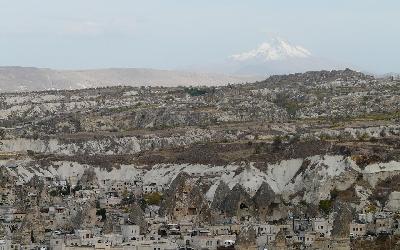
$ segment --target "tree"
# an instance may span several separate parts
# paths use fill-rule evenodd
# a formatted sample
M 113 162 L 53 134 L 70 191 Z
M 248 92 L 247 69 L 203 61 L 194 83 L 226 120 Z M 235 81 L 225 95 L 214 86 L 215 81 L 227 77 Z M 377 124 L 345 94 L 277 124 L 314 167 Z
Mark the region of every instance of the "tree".
M 201 96 L 206 94 L 207 92 L 207 90 L 205 89 L 196 88 L 190 87 L 191 88 L 186 88 L 184 89 L 186 93 L 187 93 L 191 96 Z
M 106 214 L 106 210 L 105 208 L 101 208 L 97 210 L 96 213 L 97 216 L 101 216 L 102 217 L 101 221 L 105 221 L 107 217 Z
M 158 205 L 160 204 L 162 199 L 162 195 L 161 194 L 157 192 L 152 192 L 154 193 L 146 194 L 144 197 L 145 202 L 149 205 Z
M 326 214 L 329 214 L 332 208 L 332 201 L 330 200 L 320 200 L 319 205 L 319 209 Z

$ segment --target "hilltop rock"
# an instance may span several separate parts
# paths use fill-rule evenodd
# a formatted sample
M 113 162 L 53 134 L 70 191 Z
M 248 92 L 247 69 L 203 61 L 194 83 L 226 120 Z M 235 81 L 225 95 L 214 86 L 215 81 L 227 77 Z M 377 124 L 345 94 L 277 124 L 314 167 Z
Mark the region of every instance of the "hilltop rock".
M 194 220 L 202 218 L 202 221 L 207 221 L 209 217 L 210 213 L 209 207 L 205 195 L 202 191 L 200 185 L 197 184 L 187 173 L 181 172 L 174 180 L 171 184 L 169 190 L 167 191 L 160 208 L 160 213 L 170 216 L 174 220 L 183 220 L 187 219 L 190 220 L 194 219 Z
M 270 210 L 270 208 L 271 204 L 275 201 L 275 197 L 276 197 L 275 193 L 267 182 L 263 182 L 253 198 L 255 204 L 255 208 L 257 209 L 259 216 L 261 220 L 265 220 L 267 215 Z
M 213 200 L 211 204 L 211 208 L 215 210 L 220 210 L 222 207 L 224 201 L 231 190 L 230 189 L 226 183 L 222 181 L 221 180 L 214 194 Z
M 45 229 L 44 220 L 40 214 L 38 209 L 34 207 L 34 208 L 26 213 L 26 215 L 22 221 L 20 227 L 16 230 L 12 236 L 12 239 L 17 242 L 24 244 L 37 243 L 42 243 L 45 237 Z
M 228 216 L 232 217 L 235 216 L 241 220 L 246 220 L 253 216 L 255 212 L 255 206 L 254 202 L 244 188 L 240 184 L 236 184 L 233 188 L 228 194 L 225 198 L 223 203 L 221 205 L 220 210 L 224 212 Z
M 334 218 L 332 232 L 332 237 L 341 238 L 346 238 L 350 235 L 349 223 L 351 223 L 354 218 L 355 211 L 354 210 L 351 206 L 350 204 L 342 202 L 336 202 L 333 208 Z
M 147 233 L 148 225 L 145 219 L 145 214 L 144 212 L 138 204 L 135 203 L 131 205 L 129 209 L 129 214 L 128 219 L 130 223 L 141 226 L 140 227 L 140 232 L 143 234 Z

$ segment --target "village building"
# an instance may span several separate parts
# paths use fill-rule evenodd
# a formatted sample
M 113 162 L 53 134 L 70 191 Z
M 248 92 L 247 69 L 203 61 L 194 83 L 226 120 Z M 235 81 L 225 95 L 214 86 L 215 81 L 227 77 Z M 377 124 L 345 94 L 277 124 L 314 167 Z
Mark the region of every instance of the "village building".
M 367 225 L 362 223 L 353 222 L 349 224 L 350 236 L 353 237 L 361 237 L 366 235 L 367 233 Z

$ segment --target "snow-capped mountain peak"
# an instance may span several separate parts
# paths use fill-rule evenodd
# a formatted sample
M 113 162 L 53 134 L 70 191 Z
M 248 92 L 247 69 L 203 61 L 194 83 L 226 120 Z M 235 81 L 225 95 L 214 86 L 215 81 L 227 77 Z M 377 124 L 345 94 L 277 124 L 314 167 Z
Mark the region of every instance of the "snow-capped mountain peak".
M 247 61 L 256 59 L 266 61 L 272 61 L 283 60 L 293 58 L 307 58 L 311 56 L 311 52 L 301 46 L 297 45 L 293 45 L 286 41 L 278 38 L 276 38 L 269 42 L 265 42 L 261 44 L 258 48 L 245 52 L 233 55 L 229 57 L 235 61 Z

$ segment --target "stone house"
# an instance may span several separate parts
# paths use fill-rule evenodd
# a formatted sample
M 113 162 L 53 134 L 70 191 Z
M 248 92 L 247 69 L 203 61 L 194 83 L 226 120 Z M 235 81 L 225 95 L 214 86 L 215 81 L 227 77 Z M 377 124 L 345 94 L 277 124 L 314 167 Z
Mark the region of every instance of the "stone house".
M 309 246 L 311 246 L 313 244 L 316 239 L 317 238 L 319 237 L 316 232 L 305 232 L 303 237 L 303 241 L 304 245 Z
M 375 232 L 376 234 L 389 233 L 391 234 L 393 230 L 392 228 L 393 224 L 393 221 L 391 217 L 388 216 L 386 217 L 375 218 Z
M 267 235 L 276 235 L 279 231 L 279 227 L 275 225 L 265 224 L 259 224 L 255 226 L 254 227 L 258 236 Z
M 312 227 L 311 220 L 307 218 L 293 218 L 292 221 L 292 227 L 294 232 L 297 232 L 311 230 Z
M 126 242 L 133 241 L 131 240 L 136 240 L 140 235 L 140 226 L 136 225 L 129 225 L 125 224 L 120 226 L 121 230 L 121 233 L 123 237 L 123 241 Z
M 190 238 L 190 246 L 194 247 L 196 249 L 204 249 L 215 250 L 219 247 L 224 246 L 224 242 L 229 241 L 233 242 L 237 239 L 235 235 L 226 235 L 214 237 L 210 235 L 198 235 Z
M 82 245 L 93 245 L 98 241 L 92 232 L 93 231 L 87 230 L 75 230 L 75 236 L 80 240 L 79 244 Z
M 212 235 L 227 235 L 231 233 L 231 229 L 229 225 L 212 225 L 207 227 L 210 231 Z
M 11 250 L 11 241 L 6 239 L 0 239 L 0 250 Z
M 112 246 L 117 246 L 122 244 L 123 242 L 123 236 L 120 234 L 113 233 L 109 234 L 106 234 L 101 237 L 103 242 L 104 243 L 108 243 Z
M 156 183 L 149 183 L 151 184 L 143 185 L 143 194 L 147 194 L 155 192 L 159 191 L 158 190 Z
M 103 208 L 109 208 L 117 205 L 121 203 L 122 199 L 120 197 L 112 196 L 109 196 L 99 199 L 100 207 Z
M 188 233 L 192 231 L 194 224 L 191 222 L 181 222 L 180 224 L 179 222 L 179 227 L 181 232 L 184 233 Z M 209 230 L 211 229 L 209 228 L 208 228 Z
M 311 220 L 312 230 L 321 234 L 321 236 L 325 237 L 329 237 L 331 236 L 332 224 L 329 220 L 322 218 L 315 218 Z
M 121 250 L 171 250 L 176 250 L 179 246 L 175 243 L 174 243 L 167 239 L 161 239 L 159 240 L 148 240 L 132 242 L 122 244 Z M 113 248 L 111 249 L 115 250 L 118 248 Z
M 57 238 L 51 238 L 49 244 L 50 249 L 55 250 L 63 250 L 65 245 L 64 239 L 60 237 L 55 237 Z
M 366 235 L 367 233 L 367 225 L 362 223 L 352 222 L 349 224 L 350 236 L 351 237 L 361 237 Z

